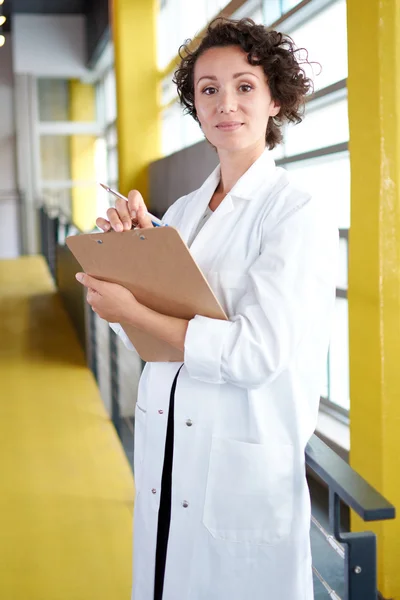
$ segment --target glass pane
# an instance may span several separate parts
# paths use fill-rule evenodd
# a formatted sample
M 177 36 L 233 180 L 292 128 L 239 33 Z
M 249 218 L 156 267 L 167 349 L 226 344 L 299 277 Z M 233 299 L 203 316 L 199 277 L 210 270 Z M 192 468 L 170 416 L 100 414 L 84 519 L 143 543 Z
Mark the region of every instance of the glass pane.
M 107 147 L 111 148 L 116 146 L 117 144 L 117 130 L 116 125 L 109 126 L 106 132 L 106 139 Z
M 116 86 L 115 73 L 114 69 L 110 69 L 107 73 L 104 80 L 105 106 L 105 120 L 107 124 L 115 121 L 117 112 L 116 101 Z
M 348 289 L 348 240 L 342 237 L 339 241 L 339 263 L 338 276 L 337 287 L 341 289 Z
M 348 329 L 348 303 L 346 299 L 336 298 L 335 312 L 331 340 L 329 358 L 330 382 L 330 400 L 335 403 L 346 409 L 350 409 L 349 378 L 349 352 Z
M 343 99 L 327 104 L 317 106 L 313 108 L 313 101 L 308 104 L 303 122 L 297 125 L 290 125 L 287 127 L 285 143 L 285 152 L 287 156 L 293 155 L 348 141 L 349 139 L 348 114 L 347 97 Z
M 107 174 L 109 181 L 118 179 L 118 155 L 117 148 L 113 148 L 107 151 L 107 167 L 108 165 Z
M 271 151 L 272 157 L 276 160 L 282 159 L 284 156 L 284 142 L 277 146 L 272 150 Z
M 104 81 L 100 80 L 96 86 L 96 112 L 97 120 L 101 128 L 104 128 L 106 123 L 105 95 L 104 90 Z
M 278 160 L 284 158 L 285 154 L 285 143 L 287 132 L 287 124 L 283 124 L 282 128 L 281 129 L 283 137 L 283 139 L 282 143 L 276 146 L 271 152 L 274 159 L 274 160 Z
M 206 21 L 210 21 L 215 17 L 216 17 L 221 10 L 222 9 L 229 3 L 229 0 L 200 0 L 206 5 L 207 9 L 206 15 L 207 15 Z
M 322 67 L 322 72 L 318 65 L 312 65 L 312 72 L 307 66 L 306 73 L 314 79 L 315 91 L 347 77 L 347 33 L 346 0 L 337 0 L 336 2 L 299 27 L 287 32 L 294 40 L 298 48 L 305 48 L 308 52 L 310 61 L 317 61 Z
M 347 229 L 350 227 L 350 162 L 348 152 L 329 155 L 313 159 L 296 162 L 285 165 L 285 167 L 290 173 L 292 179 L 298 186 L 307 191 L 321 202 L 327 205 L 331 211 L 332 210 L 336 220 L 336 224 L 338 228 Z
M 280 18 L 282 14 L 282 9 L 281 0 L 263 0 L 262 5 L 263 18 L 263 22 L 266 26 L 270 25 Z
M 162 80 L 161 87 L 161 100 L 162 106 L 166 105 L 177 97 L 177 92 L 176 85 L 172 81 L 172 75 L 168 75 L 167 77 Z
M 247 16 L 252 19 L 258 24 L 262 24 L 264 19 L 263 18 L 263 13 L 261 7 L 260 7 L 253 11 L 250 11 L 248 15 Z
M 50 79 L 38 79 L 38 98 L 39 120 L 42 121 L 65 121 L 69 120 L 69 84 L 68 80 Z
M 302 0 L 283 0 L 283 11 L 284 13 L 287 12 L 299 4 Z
M 182 137 L 182 148 L 187 147 L 205 139 L 204 135 L 198 123 L 189 115 L 183 115 L 183 112 L 181 115 L 181 123 L 183 136 Z
M 42 135 L 40 138 L 40 168 L 42 180 L 70 180 L 70 143 L 71 137 L 63 135 Z
M 320 395 L 324 398 L 329 398 L 329 357 L 328 355 L 327 361 L 326 368 L 324 372 L 324 376 L 323 381 L 321 394 Z
M 162 152 L 164 156 L 168 155 L 182 148 L 182 134 L 181 130 L 182 112 L 180 105 L 175 103 L 162 112 Z
M 159 68 L 164 69 L 177 54 L 180 46 L 184 43 L 186 39 L 195 37 L 206 25 L 227 3 L 226 0 L 198 0 L 194 10 L 192 4 L 183 0 L 169 0 L 162 7 L 158 15 L 157 30 L 157 58 Z
M 72 191 L 70 187 L 66 187 L 58 189 L 48 188 L 44 185 L 41 190 L 41 199 L 43 203 L 47 208 L 51 215 L 54 210 L 54 214 L 58 214 L 61 212 L 69 221 L 72 217 Z
M 265 20 L 265 11 L 267 7 L 269 17 L 270 19 L 272 15 L 276 15 L 274 20 L 280 16 L 279 5 L 280 0 L 248 0 L 234 12 L 232 16 L 233 19 L 250 18 L 254 20 L 257 23 L 263 24 Z M 228 4 L 225 1 L 225 6 Z M 268 6 L 265 7 L 265 2 Z M 274 21 L 270 20 L 271 24 Z
M 103 183 L 110 185 L 107 173 L 107 157 L 106 142 L 104 138 L 98 138 L 95 143 L 95 166 L 96 180 Z M 106 213 L 109 206 L 109 198 L 110 196 L 101 186 L 97 186 L 97 217 L 101 217 L 106 218 Z

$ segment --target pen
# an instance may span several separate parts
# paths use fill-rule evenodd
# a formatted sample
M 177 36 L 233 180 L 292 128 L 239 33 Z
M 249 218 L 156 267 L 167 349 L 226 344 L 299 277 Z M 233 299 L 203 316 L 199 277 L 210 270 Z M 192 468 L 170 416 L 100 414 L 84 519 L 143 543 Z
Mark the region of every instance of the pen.
M 128 202 L 128 198 L 124 196 L 123 195 L 102 183 L 99 183 L 101 187 L 107 191 L 115 196 L 120 198 Z M 147 211 L 147 213 L 149 216 L 151 220 L 153 225 L 156 227 L 163 226 L 167 226 L 162 221 Z

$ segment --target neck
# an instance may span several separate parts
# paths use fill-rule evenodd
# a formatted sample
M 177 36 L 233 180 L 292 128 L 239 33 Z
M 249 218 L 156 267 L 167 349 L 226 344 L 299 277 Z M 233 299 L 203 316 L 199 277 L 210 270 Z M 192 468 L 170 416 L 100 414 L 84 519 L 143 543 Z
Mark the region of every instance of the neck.
M 235 152 L 231 152 L 223 150 L 218 152 L 220 161 L 221 177 L 218 188 L 218 192 L 224 195 L 228 194 L 240 178 L 261 155 L 265 149 L 265 144 L 259 145 Z

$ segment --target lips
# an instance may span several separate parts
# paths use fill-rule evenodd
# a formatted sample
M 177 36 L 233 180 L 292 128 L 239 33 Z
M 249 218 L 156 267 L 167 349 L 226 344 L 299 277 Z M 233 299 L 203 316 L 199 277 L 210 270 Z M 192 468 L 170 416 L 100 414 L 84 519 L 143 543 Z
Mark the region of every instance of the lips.
M 244 124 L 240 122 L 229 121 L 231 122 L 222 122 L 220 123 L 216 126 L 219 130 L 224 131 L 233 131 L 238 129 Z

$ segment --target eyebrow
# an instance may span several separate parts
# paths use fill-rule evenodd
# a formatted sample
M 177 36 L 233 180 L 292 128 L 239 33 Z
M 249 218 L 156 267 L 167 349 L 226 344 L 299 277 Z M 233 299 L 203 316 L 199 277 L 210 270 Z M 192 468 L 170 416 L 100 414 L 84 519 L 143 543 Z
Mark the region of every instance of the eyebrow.
M 259 79 L 259 78 L 256 74 L 249 72 L 241 72 L 233 74 L 233 78 L 235 79 L 245 75 L 250 75 L 255 77 Z M 209 79 L 213 81 L 217 81 L 217 77 L 212 75 L 206 75 L 199 78 L 196 85 L 203 79 Z

